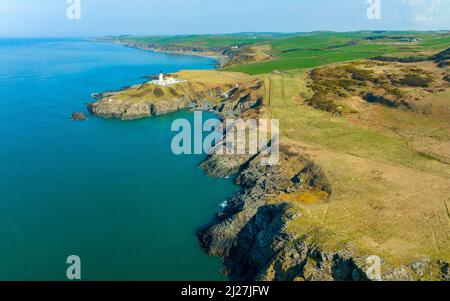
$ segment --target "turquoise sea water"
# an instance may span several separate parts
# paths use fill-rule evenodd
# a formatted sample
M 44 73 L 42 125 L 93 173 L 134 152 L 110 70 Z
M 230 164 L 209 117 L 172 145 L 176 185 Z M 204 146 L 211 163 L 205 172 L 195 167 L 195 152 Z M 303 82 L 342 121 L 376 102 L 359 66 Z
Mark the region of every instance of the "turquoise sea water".
M 32 40 L 0 39 L 0 280 L 64 280 L 66 276 L 66 257 L 77 254 L 81 258 L 82 280 L 222 280 L 220 260 L 206 256 L 199 248 L 195 235 L 197 229 L 209 221 L 220 209 L 219 204 L 238 189 L 230 180 L 209 179 L 197 166 L 203 156 L 176 156 L 171 153 L 170 142 L 175 133 L 170 132 L 171 121 L 180 117 L 193 119 L 193 113 L 182 112 L 160 117 L 127 122 L 116 120 L 107 120 L 91 116 L 87 122 L 70 121 L 70 114 L 75 111 L 83 111 L 91 93 L 119 89 L 125 86 L 142 82 L 145 75 L 188 69 L 211 69 L 215 63 L 213 59 L 146 52 L 116 45 L 77 40 Z

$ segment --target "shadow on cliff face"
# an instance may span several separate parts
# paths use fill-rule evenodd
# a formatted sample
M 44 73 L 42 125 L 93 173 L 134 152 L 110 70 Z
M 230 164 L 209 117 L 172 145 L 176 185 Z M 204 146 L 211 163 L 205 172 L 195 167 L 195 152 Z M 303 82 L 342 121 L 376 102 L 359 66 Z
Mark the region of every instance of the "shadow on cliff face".
M 235 243 L 230 252 L 230 256 L 225 260 L 225 264 L 228 269 L 230 280 L 254 280 L 260 272 L 273 258 L 276 254 L 277 250 L 276 246 L 285 242 L 288 235 L 282 231 L 285 225 L 284 217 L 288 204 L 281 204 L 279 205 L 269 205 L 260 207 L 255 215 L 239 233 Z
M 283 203 L 276 205 L 268 205 L 260 207 L 255 215 L 239 233 L 236 242 L 230 251 L 225 263 L 230 280 L 239 281 L 267 280 L 274 281 L 291 281 L 297 279 L 312 281 L 341 281 L 368 280 L 367 276 L 354 261 L 351 255 L 344 251 L 333 253 L 327 253 L 314 246 L 305 242 L 304 238 L 297 238 L 285 231 L 286 224 L 294 217 L 290 216 L 288 203 Z
M 334 281 L 350 281 L 360 279 L 362 274 L 357 273 L 359 269 L 352 258 L 346 258 L 339 255 L 334 255 L 331 268 L 331 273 Z
M 302 263 L 298 261 L 304 259 L 306 255 L 297 255 L 306 252 L 310 248 L 299 243 L 295 243 L 295 237 L 286 230 L 286 226 L 294 217 L 295 213 L 290 210 L 292 202 L 280 202 L 276 204 L 268 203 L 268 198 L 278 196 L 282 193 L 301 191 L 308 191 L 314 188 L 319 189 L 331 195 L 331 186 L 326 176 L 320 168 L 307 159 L 297 155 L 293 156 L 281 154 L 281 160 L 284 164 L 277 166 L 265 166 L 261 164 L 262 156 L 257 156 L 244 158 L 221 156 L 210 156 L 201 166 L 210 176 L 221 176 L 238 172 L 236 183 L 241 186 L 243 190 L 228 200 L 227 206 L 223 212 L 218 214 L 210 224 L 200 230 L 197 235 L 202 249 L 210 255 L 223 257 L 226 271 L 231 280 L 253 280 L 258 279 L 279 280 L 291 280 L 301 273 Z M 284 256 L 296 258 L 279 261 Z M 294 163 L 295 168 L 290 168 L 289 162 Z M 268 270 L 272 271 L 269 276 L 265 274 Z

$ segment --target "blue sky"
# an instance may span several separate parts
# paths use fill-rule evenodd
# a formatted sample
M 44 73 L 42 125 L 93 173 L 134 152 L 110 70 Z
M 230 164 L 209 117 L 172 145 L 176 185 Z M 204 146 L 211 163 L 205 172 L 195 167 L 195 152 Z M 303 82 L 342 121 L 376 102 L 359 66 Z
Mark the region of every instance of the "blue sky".
M 381 0 L 381 20 L 368 20 L 366 12 L 368 7 L 367 0 L 195 0 L 81 0 L 81 20 L 69 20 L 66 15 L 67 0 L 0 0 L 0 36 L 45 37 L 71 36 L 76 37 L 127 34 L 193 34 L 241 32 L 245 31 L 300 32 L 323 30 L 345 31 L 369 29 L 393 29 L 446 30 L 450 29 L 450 0 Z

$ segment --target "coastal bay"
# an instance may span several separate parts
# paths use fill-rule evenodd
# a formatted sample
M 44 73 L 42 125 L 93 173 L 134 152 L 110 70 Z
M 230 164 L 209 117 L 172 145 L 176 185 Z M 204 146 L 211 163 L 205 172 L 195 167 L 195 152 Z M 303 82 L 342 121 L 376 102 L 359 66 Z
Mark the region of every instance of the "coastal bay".
M 73 254 L 81 257 L 82 280 L 224 280 L 221 273 L 222 265 L 219 259 L 209 257 L 201 251 L 195 236 L 198 228 L 209 221 L 210 217 L 221 210 L 220 203 L 240 189 L 229 179 L 216 180 L 208 177 L 196 166 L 203 160 L 203 156 L 178 157 L 172 154 L 170 147 L 171 137 L 170 124 L 176 118 L 193 118 L 188 112 L 128 122 L 98 118 L 90 115 L 87 122 L 70 121 L 71 112 L 85 111 L 85 103 L 92 101 L 89 96 L 93 93 L 115 90 L 145 81 L 144 76 L 163 72 L 174 72 L 185 69 L 209 69 L 215 66 L 215 59 L 147 52 L 117 45 L 69 39 L 0 40 L 0 96 L 0 124 L 0 210 L 0 279 L 17 280 L 65 280 L 66 257 Z

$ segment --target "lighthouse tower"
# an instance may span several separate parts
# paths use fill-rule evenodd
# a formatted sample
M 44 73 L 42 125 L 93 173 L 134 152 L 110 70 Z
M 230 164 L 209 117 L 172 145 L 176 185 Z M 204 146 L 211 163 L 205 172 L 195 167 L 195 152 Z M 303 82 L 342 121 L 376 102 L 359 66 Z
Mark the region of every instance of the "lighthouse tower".
M 151 81 L 152 84 L 160 85 L 161 86 L 167 87 L 186 81 L 184 80 L 179 80 L 169 76 L 164 76 L 163 72 L 161 71 L 158 78 Z

